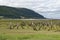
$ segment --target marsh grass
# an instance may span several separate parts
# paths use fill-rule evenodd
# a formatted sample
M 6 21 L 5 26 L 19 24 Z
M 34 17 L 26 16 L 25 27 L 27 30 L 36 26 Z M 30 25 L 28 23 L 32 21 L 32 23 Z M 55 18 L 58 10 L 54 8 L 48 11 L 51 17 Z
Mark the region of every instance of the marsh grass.
M 47 27 L 46 30 L 44 28 L 43 29 L 41 28 L 41 30 L 38 31 L 35 31 L 30 27 L 28 25 L 24 26 L 25 29 L 22 29 L 20 26 L 19 29 L 17 29 L 15 28 L 15 29 L 8 29 L 9 28 L 9 25 L 8 24 L 9 24 L 9 22 L 17 23 L 18 22 L 18 23 L 21 23 L 22 20 L 0 20 L 0 40 L 60 40 L 60 32 L 55 32 L 56 29 L 57 31 L 60 30 L 60 27 L 58 26 L 58 27 L 55 24 L 51 31 L 47 31 L 49 28 L 47 26 L 44 26 L 44 27 Z M 31 22 L 31 21 L 26 21 L 26 23 Z M 36 22 L 40 22 L 40 21 L 36 21 Z M 37 30 L 39 26 L 37 26 Z M 41 20 L 42 22 L 45 22 Z M 24 20 L 23 20 L 24 21 Z M 46 21 L 46 20 L 45 20 Z M 50 21 L 49 21 L 50 22 Z M 56 22 L 56 21 L 55 21 Z M 59 21 L 58 22 L 59 22 Z

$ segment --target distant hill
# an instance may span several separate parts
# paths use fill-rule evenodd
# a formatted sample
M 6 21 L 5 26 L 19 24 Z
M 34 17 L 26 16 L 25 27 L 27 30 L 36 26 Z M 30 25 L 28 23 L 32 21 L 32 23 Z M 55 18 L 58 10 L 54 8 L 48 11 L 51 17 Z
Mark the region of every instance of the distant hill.
M 15 18 L 22 19 L 31 19 L 29 18 L 34 19 L 43 19 L 45 18 L 41 15 L 32 10 L 25 8 L 17 8 L 5 6 L 0 6 L 0 18 L 6 18 L 17 19 Z

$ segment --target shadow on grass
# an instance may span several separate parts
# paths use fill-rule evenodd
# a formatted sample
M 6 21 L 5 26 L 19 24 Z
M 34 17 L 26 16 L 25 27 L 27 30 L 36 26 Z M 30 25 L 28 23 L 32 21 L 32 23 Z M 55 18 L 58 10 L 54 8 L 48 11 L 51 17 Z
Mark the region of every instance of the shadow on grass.
M 28 36 L 18 37 L 18 40 L 28 40 L 34 37 L 31 35 Z
M 31 37 L 18 37 L 18 40 L 24 40 L 31 39 Z

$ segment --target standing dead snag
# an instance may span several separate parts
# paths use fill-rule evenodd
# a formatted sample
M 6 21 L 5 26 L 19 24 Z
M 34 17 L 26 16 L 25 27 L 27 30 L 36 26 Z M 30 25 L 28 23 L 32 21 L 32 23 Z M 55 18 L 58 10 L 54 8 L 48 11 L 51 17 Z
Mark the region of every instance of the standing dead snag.
M 41 30 L 42 27 L 42 23 L 39 23 L 39 29 L 37 30 Z
M 13 25 L 11 21 L 9 24 L 9 29 L 14 29 L 12 27 Z
M 23 30 L 25 25 L 26 26 L 25 22 L 21 22 L 20 27 L 21 25 L 21 27 Z
M 34 22 L 31 22 L 31 25 L 34 31 L 35 29 L 37 32 L 36 25 Z
M 13 24 L 11 21 L 9 24 L 9 29 L 14 29 L 16 26 L 17 30 L 19 27 L 19 23 Z
M 18 30 L 20 24 L 18 22 L 16 25 L 16 26 Z
M 17 23 L 13 25 L 13 30 L 16 26 L 17 30 L 19 27 L 19 23 Z

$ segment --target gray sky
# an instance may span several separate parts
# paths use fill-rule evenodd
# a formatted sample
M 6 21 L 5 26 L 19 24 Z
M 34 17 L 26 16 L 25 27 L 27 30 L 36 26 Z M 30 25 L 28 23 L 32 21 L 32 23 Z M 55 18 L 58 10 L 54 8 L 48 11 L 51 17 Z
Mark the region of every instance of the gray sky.
M 59 18 L 60 20 L 60 11 L 59 13 L 60 9 L 59 11 L 60 7 L 60 0 L 0 0 L 0 5 L 5 5 L 15 7 L 23 7 L 31 9 L 35 11 L 48 18 L 57 18 L 55 19 Z

